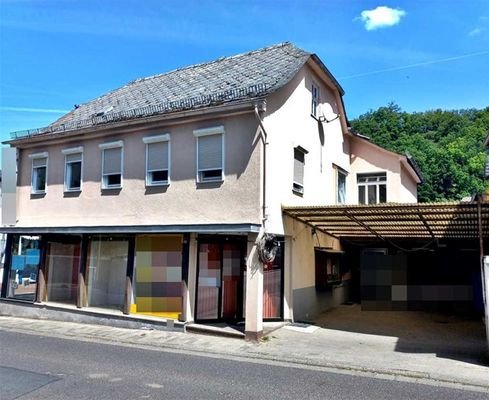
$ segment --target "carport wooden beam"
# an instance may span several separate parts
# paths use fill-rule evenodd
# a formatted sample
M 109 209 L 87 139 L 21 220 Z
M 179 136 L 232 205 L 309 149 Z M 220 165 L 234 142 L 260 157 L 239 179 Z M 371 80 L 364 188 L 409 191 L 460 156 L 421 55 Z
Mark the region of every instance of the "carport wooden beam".
M 377 238 L 384 240 L 391 238 L 399 239 L 399 236 L 418 238 L 422 237 L 434 240 L 443 238 L 468 239 L 478 238 L 480 234 L 484 237 L 489 237 L 489 202 L 481 202 L 479 211 L 477 202 L 446 202 L 444 203 L 418 203 L 410 204 L 390 203 L 370 205 L 307 206 L 303 207 L 283 207 L 283 213 L 310 226 L 337 237 L 353 239 L 357 237 L 362 239 L 366 237 Z

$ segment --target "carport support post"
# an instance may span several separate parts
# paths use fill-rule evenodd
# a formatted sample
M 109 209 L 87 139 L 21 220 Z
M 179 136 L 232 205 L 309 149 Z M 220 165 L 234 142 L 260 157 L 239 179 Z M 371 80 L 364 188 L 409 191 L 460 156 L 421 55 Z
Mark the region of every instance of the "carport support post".
M 486 338 L 489 352 L 489 306 L 488 302 L 489 294 L 489 256 L 485 256 L 483 260 L 482 266 L 483 268 L 482 273 L 483 289 L 483 293 L 485 313 L 485 318 Z
M 246 295 L 245 299 L 246 303 L 245 324 L 245 339 L 255 341 L 260 339 L 263 335 L 263 265 L 258 258 L 257 249 L 257 234 L 250 233 L 248 236 L 247 248 L 246 279 Z
M 481 274 L 482 292 L 483 296 L 485 324 L 487 346 L 489 351 L 489 288 L 489 257 L 484 256 L 483 230 L 482 225 L 482 204 L 481 206 L 482 199 L 480 195 L 478 197 L 478 220 L 479 236 L 480 254 Z

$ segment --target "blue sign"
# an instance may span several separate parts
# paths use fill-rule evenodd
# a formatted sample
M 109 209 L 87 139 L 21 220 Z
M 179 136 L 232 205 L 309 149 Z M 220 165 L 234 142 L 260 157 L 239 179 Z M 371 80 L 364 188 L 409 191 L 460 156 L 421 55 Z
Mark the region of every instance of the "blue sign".
M 38 265 L 40 260 L 40 250 L 38 249 L 26 249 L 26 258 L 25 263 L 28 265 Z
M 12 269 L 15 270 L 23 270 L 26 264 L 26 257 L 21 255 L 12 255 Z

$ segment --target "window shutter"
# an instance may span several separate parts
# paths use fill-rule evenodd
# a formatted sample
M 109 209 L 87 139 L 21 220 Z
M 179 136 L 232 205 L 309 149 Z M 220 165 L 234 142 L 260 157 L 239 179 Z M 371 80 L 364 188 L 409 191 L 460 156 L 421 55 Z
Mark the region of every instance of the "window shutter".
M 122 148 L 118 147 L 119 148 L 114 148 L 104 149 L 103 173 L 106 175 L 109 174 L 119 174 L 122 172 L 121 170 L 122 152 Z
M 81 153 L 78 153 L 74 154 L 68 154 L 64 157 L 66 157 L 66 162 L 76 162 L 81 161 Z
M 147 154 L 148 159 L 147 166 L 148 171 L 163 170 L 167 170 L 169 165 L 168 158 L 168 141 L 163 141 L 165 142 L 148 143 Z
M 34 158 L 32 161 L 33 168 L 34 167 L 41 167 L 46 166 L 46 158 Z
M 202 136 L 198 138 L 198 169 L 201 170 L 222 169 L 222 134 L 216 135 Z
M 294 182 L 303 185 L 304 169 L 304 162 L 305 158 L 303 152 L 297 149 L 294 149 Z

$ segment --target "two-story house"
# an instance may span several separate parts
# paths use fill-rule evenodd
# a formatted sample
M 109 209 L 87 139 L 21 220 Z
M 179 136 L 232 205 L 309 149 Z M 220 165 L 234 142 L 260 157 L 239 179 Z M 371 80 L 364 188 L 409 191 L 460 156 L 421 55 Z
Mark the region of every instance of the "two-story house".
M 5 221 L 2 231 L 8 234 L 6 265 L 1 297 L 56 304 L 70 304 L 77 308 L 98 307 L 192 321 L 244 320 L 248 337 L 260 337 L 263 319 L 296 319 L 308 316 L 308 304 L 315 302 L 315 268 L 308 262 L 315 247 L 341 251 L 339 239 L 320 232 L 312 236 L 310 226 L 283 219 L 282 205 L 342 204 L 393 202 L 416 202 L 420 176 L 409 158 L 382 149 L 360 135 L 350 131 L 342 99 L 343 89 L 318 57 L 287 42 L 262 49 L 137 80 L 81 105 L 45 128 L 13 134 L 4 155 L 4 174 L 18 175 L 14 201 L 8 203 L 12 222 Z M 273 234 L 278 248 L 274 261 L 264 262 L 264 244 L 274 246 L 273 241 L 263 243 L 263 234 Z M 346 294 L 336 292 L 329 305 L 340 303 Z

